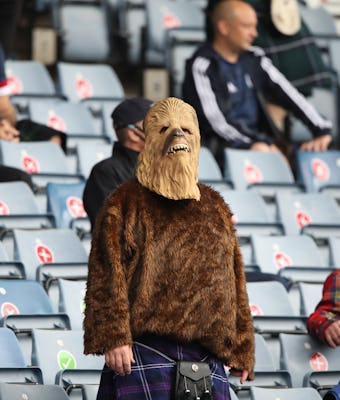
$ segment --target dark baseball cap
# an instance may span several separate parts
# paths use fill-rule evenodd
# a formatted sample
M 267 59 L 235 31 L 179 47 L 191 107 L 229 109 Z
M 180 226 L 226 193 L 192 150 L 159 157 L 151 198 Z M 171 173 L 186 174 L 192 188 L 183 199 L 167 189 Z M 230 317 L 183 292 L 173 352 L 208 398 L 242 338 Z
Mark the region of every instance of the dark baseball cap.
M 130 98 L 123 101 L 114 109 L 111 115 L 115 129 L 119 129 L 127 126 L 130 124 L 134 124 L 139 121 L 143 120 L 147 112 L 153 104 L 154 102 L 148 99 L 140 97 L 133 97 L 135 98 Z

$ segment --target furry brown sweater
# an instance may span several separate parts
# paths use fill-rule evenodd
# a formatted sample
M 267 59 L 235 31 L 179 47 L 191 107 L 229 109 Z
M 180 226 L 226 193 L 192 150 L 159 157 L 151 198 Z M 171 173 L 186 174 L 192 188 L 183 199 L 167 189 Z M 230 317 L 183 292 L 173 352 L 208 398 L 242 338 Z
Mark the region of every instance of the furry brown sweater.
M 131 344 L 134 338 L 144 333 L 152 333 L 160 335 L 170 335 L 180 341 L 198 341 L 219 358 L 235 368 L 249 370 L 251 379 L 254 365 L 254 335 L 245 282 L 244 268 L 234 227 L 231 221 L 231 212 L 219 194 L 205 185 L 199 185 L 202 200 L 170 200 L 154 193 L 141 186 L 135 179 L 124 184 L 108 198 L 98 217 L 93 236 L 89 265 L 84 326 L 84 353 L 103 354 L 106 350 L 122 345 Z

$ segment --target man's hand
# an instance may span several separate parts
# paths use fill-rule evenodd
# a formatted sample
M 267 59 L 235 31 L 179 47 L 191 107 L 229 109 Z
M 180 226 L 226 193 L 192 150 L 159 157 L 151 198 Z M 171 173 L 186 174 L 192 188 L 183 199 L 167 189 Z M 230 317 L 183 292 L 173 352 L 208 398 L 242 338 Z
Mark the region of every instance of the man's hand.
M 231 374 L 231 375 L 241 377 L 240 379 L 240 383 L 242 384 L 247 380 L 249 373 L 249 371 L 247 370 L 237 370 L 230 366 L 226 367 L 228 368 Z
M 333 322 L 325 331 L 324 335 L 327 343 L 330 347 L 335 348 L 340 345 L 340 320 Z
M 124 345 L 110 350 L 105 352 L 105 359 L 106 365 L 116 372 L 120 375 L 123 376 L 131 373 L 131 363 L 135 363 L 134 359 L 131 345 Z
M 0 122 L 0 139 L 15 142 L 19 142 L 20 138 L 20 132 L 14 127 L 11 124 L 7 119 L 1 119 Z
M 332 136 L 330 134 L 326 134 L 309 141 L 305 142 L 300 146 L 300 150 L 303 151 L 325 151 L 329 148 L 328 147 L 332 140 Z

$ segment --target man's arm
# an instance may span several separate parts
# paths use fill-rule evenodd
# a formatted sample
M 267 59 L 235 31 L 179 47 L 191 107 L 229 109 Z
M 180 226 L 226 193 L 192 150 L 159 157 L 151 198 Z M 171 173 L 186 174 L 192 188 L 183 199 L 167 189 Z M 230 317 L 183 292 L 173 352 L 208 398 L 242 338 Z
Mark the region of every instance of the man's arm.
M 334 270 L 327 278 L 324 284 L 323 291 L 323 295 L 321 300 L 314 311 L 307 320 L 307 326 L 309 333 L 317 337 L 322 341 L 333 347 L 340 344 L 340 270 Z
M 0 93 L 0 118 L 6 119 L 14 128 L 16 124 L 16 113 L 15 109 L 10 100 L 10 97 L 7 95 L 1 95 Z

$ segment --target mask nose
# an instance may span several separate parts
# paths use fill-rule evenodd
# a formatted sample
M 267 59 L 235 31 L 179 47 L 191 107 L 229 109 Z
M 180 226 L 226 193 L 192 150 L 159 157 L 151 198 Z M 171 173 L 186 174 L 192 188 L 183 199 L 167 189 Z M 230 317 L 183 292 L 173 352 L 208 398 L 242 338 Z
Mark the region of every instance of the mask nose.
M 174 137 L 184 137 L 184 135 L 183 131 L 177 128 L 176 128 L 171 131 L 171 135 Z

